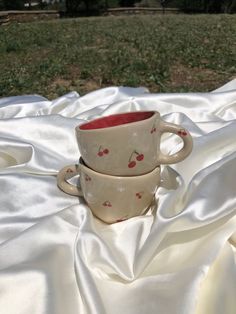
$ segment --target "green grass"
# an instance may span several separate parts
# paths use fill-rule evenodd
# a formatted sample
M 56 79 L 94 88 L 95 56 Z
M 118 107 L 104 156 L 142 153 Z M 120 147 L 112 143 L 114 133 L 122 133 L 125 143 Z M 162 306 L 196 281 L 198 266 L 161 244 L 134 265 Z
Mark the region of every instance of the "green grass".
M 144 86 L 155 92 L 209 91 L 227 82 L 236 76 L 236 15 L 198 15 L 194 16 L 184 15 L 157 15 L 153 16 L 107 17 L 72 19 L 22 24 L 12 24 L 0 28 L 0 96 L 31 94 L 37 93 L 51 99 L 73 90 L 83 94 L 102 87 L 115 85 L 132 86 Z

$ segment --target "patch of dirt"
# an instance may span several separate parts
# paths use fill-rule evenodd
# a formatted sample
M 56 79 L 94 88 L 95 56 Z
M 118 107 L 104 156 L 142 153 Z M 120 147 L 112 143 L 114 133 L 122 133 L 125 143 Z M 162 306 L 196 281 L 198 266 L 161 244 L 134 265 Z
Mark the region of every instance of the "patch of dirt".
M 217 73 L 216 71 L 209 69 L 198 67 L 191 68 L 179 63 L 174 65 L 170 69 L 170 77 L 168 81 L 168 87 L 174 90 L 179 90 L 182 88 L 191 91 L 202 91 L 207 92 L 215 89 L 222 85 L 230 80 L 226 73 Z
M 89 81 L 85 81 L 83 85 L 83 89 L 85 92 L 89 92 L 94 91 L 101 88 L 101 86 L 97 81 L 91 80 L 87 80 Z
M 51 83 L 51 87 L 54 88 L 58 86 L 61 86 L 67 88 L 70 86 L 71 86 L 71 80 L 67 80 L 62 78 L 57 78 Z
M 83 73 L 81 73 L 81 70 L 79 66 L 75 65 L 69 65 L 67 68 L 68 75 L 71 79 L 71 88 L 72 88 L 81 94 L 81 93 L 84 94 L 89 92 L 94 91 L 101 88 L 101 83 L 99 78 L 92 78 L 89 74 L 88 78 L 82 78 Z
M 67 75 L 70 75 L 72 79 L 78 79 L 80 77 L 81 71 L 79 67 L 80 66 L 74 65 L 68 65 L 67 67 L 67 71 L 69 74 Z
M 61 78 L 56 78 L 50 85 L 49 90 L 53 93 L 58 93 L 58 87 L 62 94 L 72 91 L 76 91 L 80 94 L 86 94 L 86 93 L 94 91 L 101 88 L 102 87 L 100 83 L 98 81 L 94 80 L 79 80 L 81 79 L 73 80 L 74 79 L 69 80 Z

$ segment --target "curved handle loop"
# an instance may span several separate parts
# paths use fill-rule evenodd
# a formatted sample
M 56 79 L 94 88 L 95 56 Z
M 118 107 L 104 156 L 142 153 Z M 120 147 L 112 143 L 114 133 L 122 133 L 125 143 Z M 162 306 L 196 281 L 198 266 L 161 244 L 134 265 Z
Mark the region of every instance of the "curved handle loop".
M 78 187 L 67 182 L 67 180 L 73 177 L 78 174 L 80 174 L 80 169 L 79 165 L 68 165 L 60 170 L 57 176 L 57 184 L 60 189 L 64 192 L 71 195 L 76 196 L 83 196 L 82 190 Z
M 166 122 L 162 120 L 160 122 L 160 130 L 161 134 L 166 133 L 166 132 L 173 133 L 179 136 L 180 136 L 184 143 L 183 148 L 179 151 L 174 154 L 170 155 L 166 155 L 160 152 L 159 156 L 158 161 L 161 164 L 168 164 L 177 163 L 183 160 L 191 153 L 193 146 L 193 142 L 192 137 L 188 131 L 184 128 L 182 126 L 171 123 Z

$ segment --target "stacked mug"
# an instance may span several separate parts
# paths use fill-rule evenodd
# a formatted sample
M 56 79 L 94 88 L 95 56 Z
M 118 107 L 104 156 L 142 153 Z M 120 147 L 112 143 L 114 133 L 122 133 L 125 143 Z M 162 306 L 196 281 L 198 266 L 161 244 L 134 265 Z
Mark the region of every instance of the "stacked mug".
M 192 147 L 192 137 L 186 129 L 179 125 L 168 123 L 162 120 L 158 111 L 137 111 L 111 115 L 96 119 L 80 125 L 75 128 L 76 136 L 81 156 L 78 164 L 67 166 L 61 169 L 57 177 L 58 188 L 71 195 L 83 197 L 95 216 L 107 223 L 119 222 L 135 216 L 143 214 L 150 206 L 157 190 L 160 184 L 160 165 L 165 164 L 171 164 L 179 162 L 186 158 L 191 153 Z M 166 132 L 175 134 L 181 137 L 183 141 L 183 147 L 177 152 L 171 155 L 166 155 L 161 152 L 160 147 L 161 135 Z M 78 174 L 80 183 L 78 186 L 70 184 L 67 180 Z

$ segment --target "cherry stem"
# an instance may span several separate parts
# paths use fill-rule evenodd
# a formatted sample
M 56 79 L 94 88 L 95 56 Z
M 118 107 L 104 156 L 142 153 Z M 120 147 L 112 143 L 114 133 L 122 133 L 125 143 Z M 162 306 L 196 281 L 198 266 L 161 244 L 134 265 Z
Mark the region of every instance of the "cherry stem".
M 129 163 L 132 159 L 133 155 L 136 151 L 133 151 L 129 159 Z

